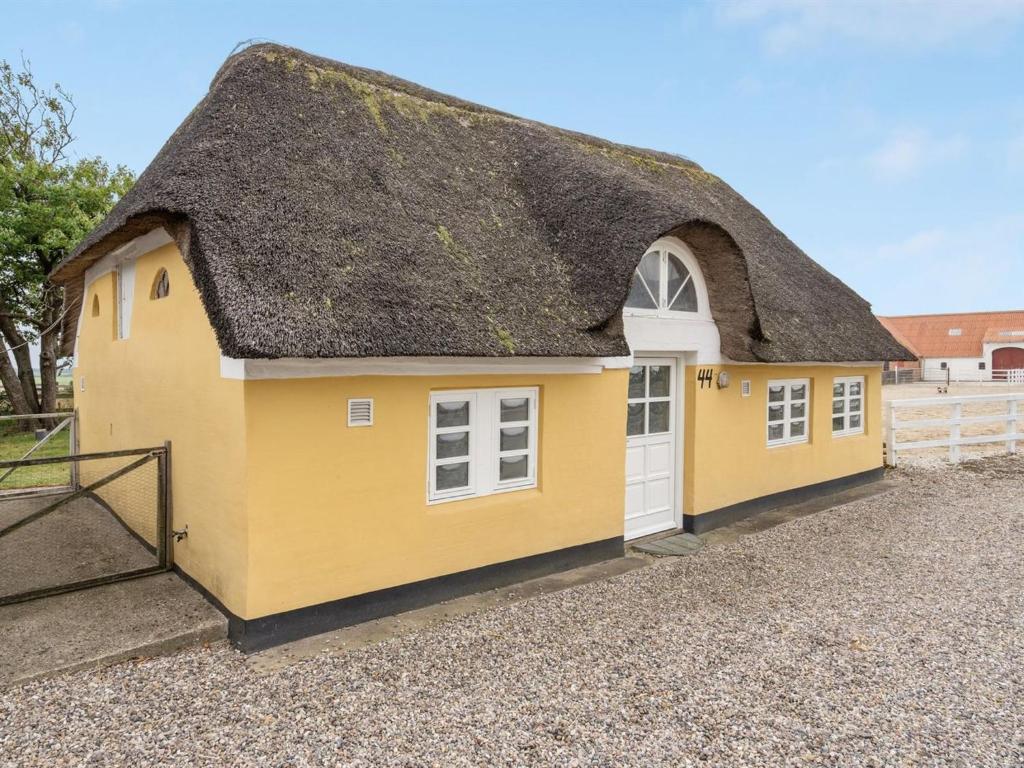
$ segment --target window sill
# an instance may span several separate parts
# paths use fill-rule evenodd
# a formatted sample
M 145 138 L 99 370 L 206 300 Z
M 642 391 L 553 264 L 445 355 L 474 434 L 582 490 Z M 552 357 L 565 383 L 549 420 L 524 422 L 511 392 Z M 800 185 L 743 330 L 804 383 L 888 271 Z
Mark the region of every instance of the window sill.
M 428 497 L 427 506 L 433 506 L 453 502 L 486 499 L 495 496 L 514 492 L 535 489 L 539 486 L 536 480 L 532 480 L 527 483 L 499 487 L 484 493 L 478 493 L 476 492 L 433 498 Z
M 810 444 L 810 439 L 802 439 L 800 440 L 793 440 L 774 442 L 768 443 L 766 447 L 769 449 L 773 449 L 797 446 Z
M 862 436 L 866 433 L 862 428 L 862 430 L 854 431 L 833 432 L 832 437 L 836 439 L 841 438 L 855 437 Z
M 661 310 L 623 309 L 623 318 L 664 319 L 682 321 L 710 321 L 712 318 L 698 311 L 692 312 Z

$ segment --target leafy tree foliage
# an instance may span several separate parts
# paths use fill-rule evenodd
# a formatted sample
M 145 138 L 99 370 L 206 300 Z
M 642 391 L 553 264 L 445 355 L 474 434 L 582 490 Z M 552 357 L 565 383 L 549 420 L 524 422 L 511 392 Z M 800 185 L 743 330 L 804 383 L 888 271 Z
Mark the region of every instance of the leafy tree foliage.
M 63 290 L 48 281 L 48 274 L 103 217 L 134 182 L 133 174 L 122 165 L 112 169 L 98 157 L 71 160 L 68 153 L 74 139 L 70 129 L 76 111 L 72 98 L 59 84 L 47 91 L 36 85 L 29 62 L 23 59 L 19 69 L 0 59 L 0 339 L 5 347 L 0 357 L 0 380 L 16 413 L 52 412 L 56 407 L 58 356 L 62 341 L 65 314 L 80 311 L 78 306 L 64 306 Z M 33 370 L 29 342 L 39 343 L 38 382 Z

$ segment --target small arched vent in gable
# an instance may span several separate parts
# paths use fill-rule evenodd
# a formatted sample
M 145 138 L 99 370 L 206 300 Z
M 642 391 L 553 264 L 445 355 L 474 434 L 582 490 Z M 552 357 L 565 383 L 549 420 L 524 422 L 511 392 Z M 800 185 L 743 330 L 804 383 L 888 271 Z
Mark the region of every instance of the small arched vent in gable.
M 153 300 L 165 298 L 169 295 L 169 277 L 166 269 L 162 268 L 158 270 L 154 280 L 149 297 Z
M 92 302 L 91 313 L 92 317 L 99 317 L 100 313 L 100 304 L 98 295 L 94 294 Z

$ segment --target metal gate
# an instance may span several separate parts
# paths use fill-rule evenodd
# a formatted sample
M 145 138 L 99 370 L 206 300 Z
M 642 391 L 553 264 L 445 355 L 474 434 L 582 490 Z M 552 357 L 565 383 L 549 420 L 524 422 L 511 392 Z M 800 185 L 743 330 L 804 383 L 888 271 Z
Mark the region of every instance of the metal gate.
M 73 415 L 35 417 L 57 426 L 43 434 L 35 446 L 20 459 L 0 460 L 0 606 L 158 573 L 171 567 L 170 445 L 82 454 L 74 453 Z M 57 430 L 72 429 L 64 455 L 45 455 L 47 445 L 54 447 Z

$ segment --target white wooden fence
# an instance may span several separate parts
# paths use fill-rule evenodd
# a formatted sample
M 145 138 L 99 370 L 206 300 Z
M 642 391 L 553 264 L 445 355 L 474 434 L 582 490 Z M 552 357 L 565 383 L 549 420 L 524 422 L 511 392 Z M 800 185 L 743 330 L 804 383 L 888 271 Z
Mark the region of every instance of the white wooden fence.
M 961 368 L 945 369 L 930 367 L 926 370 L 919 368 L 893 368 L 882 372 L 882 383 L 886 385 L 893 384 L 908 384 L 925 382 L 937 384 L 966 383 L 1002 384 L 1016 385 L 1024 384 L 1024 369 L 989 370 L 965 369 Z
M 889 400 L 885 406 L 884 422 L 887 465 L 896 467 L 899 453 L 907 450 L 948 447 L 950 462 L 960 462 L 962 446 L 1004 442 L 1008 453 L 1016 453 L 1017 441 L 1024 441 L 1024 433 L 1018 425 L 1018 417 L 1024 420 L 1024 393 L 1011 394 L 903 399 Z M 900 420 L 899 409 L 929 409 L 935 407 L 946 407 L 950 409 L 947 418 L 931 418 Z M 898 430 L 919 430 L 931 428 L 948 428 L 948 435 L 934 439 L 914 439 L 903 442 L 898 441 Z M 1006 431 L 998 434 L 969 436 L 965 437 L 960 434 L 963 425 L 1002 423 L 1006 425 Z M 988 404 L 1005 403 L 1006 409 L 1004 413 L 963 416 L 964 407 Z

